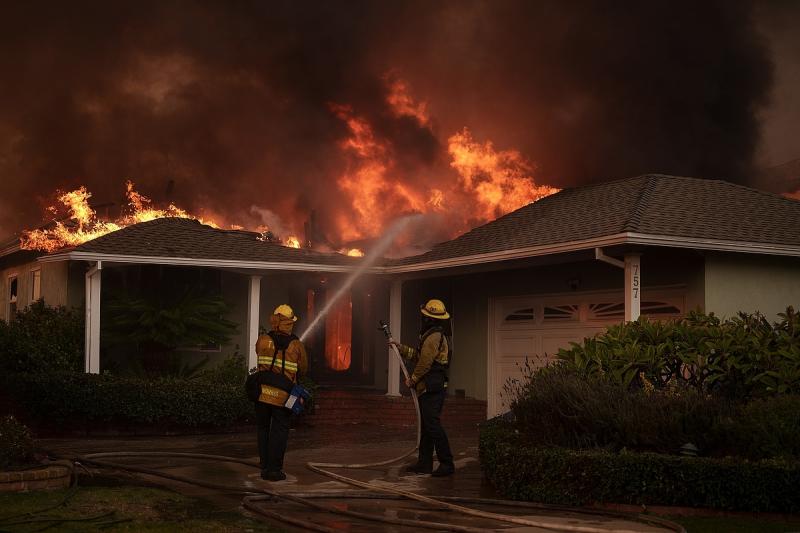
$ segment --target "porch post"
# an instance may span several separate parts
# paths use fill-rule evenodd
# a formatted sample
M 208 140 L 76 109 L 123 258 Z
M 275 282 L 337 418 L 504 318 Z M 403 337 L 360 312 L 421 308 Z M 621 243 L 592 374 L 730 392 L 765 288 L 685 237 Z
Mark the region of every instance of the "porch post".
M 625 255 L 624 259 L 625 293 L 625 321 L 633 321 L 638 319 L 640 315 L 641 285 L 640 254 L 636 253 L 630 253 Z
M 392 281 L 390 293 L 390 304 L 389 323 L 394 339 L 399 342 L 401 338 L 402 295 L 402 280 L 397 279 Z M 400 376 L 400 367 L 392 348 L 388 350 L 388 371 L 387 396 L 400 396 L 400 390 L 399 386 Z
M 257 366 L 257 357 L 255 347 L 258 338 L 259 332 L 260 294 L 261 296 L 260 286 L 261 276 L 253 275 L 249 278 L 248 300 L 247 315 L 247 327 L 245 343 L 248 369 L 253 368 Z
M 101 281 L 102 261 L 97 261 L 96 265 L 90 268 L 85 275 L 85 367 L 85 373 L 99 374 L 100 369 L 100 311 Z

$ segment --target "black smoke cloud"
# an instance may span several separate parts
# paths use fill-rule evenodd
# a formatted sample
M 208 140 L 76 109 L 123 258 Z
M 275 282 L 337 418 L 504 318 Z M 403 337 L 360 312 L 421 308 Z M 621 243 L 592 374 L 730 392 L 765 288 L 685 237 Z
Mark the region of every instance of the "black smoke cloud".
M 331 112 L 331 104 L 351 105 L 356 114 L 367 118 L 397 160 L 392 176 L 418 188 L 456 179 L 446 156 L 446 137 L 467 126 L 478 140 L 491 139 L 498 148 L 516 148 L 537 165 L 537 181 L 561 187 L 654 171 L 745 182 L 751 174 L 759 132 L 757 117 L 771 86 L 771 65 L 765 44 L 755 27 L 753 5 L 735 1 L 454 1 L 240 2 L 167 0 L 132 2 L 5 2 L 0 33 L 0 234 L 7 235 L 42 221 L 42 206 L 52 202 L 52 191 L 86 184 L 98 201 L 121 201 L 124 180 L 131 177 L 145 194 L 198 211 L 224 215 L 228 223 L 255 224 L 253 205 L 275 212 L 297 232 L 313 208 L 324 232 L 350 200 L 335 183 L 349 162 L 339 143 L 349 134 L 346 125 Z M 409 81 L 414 97 L 426 101 L 433 120 L 427 124 L 392 114 L 386 103 L 386 72 L 393 72 Z

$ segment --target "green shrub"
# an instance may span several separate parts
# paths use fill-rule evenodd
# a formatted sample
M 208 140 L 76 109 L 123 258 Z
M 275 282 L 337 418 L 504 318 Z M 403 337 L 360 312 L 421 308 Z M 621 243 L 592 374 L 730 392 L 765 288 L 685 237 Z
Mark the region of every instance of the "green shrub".
M 0 418 L 0 470 L 4 470 L 11 467 L 27 465 L 33 460 L 34 444 L 33 439 L 28 428 L 15 419 L 13 416 L 8 415 Z
M 36 419 L 66 426 L 86 423 L 150 424 L 184 427 L 224 427 L 250 419 L 253 412 L 253 404 L 246 399 L 241 384 L 207 379 L 187 379 L 165 378 L 148 379 L 68 372 L 49 372 L 40 374 L 18 374 L 9 376 L 7 385 L 17 401 Z
M 800 459 L 800 395 L 786 395 L 754 400 L 738 409 L 734 417 L 722 420 L 719 427 L 713 428 L 723 453 L 755 459 L 779 457 Z
M 62 370 L 82 371 L 84 364 L 84 315 L 80 310 L 61 307 L 48 307 L 40 300 L 16 314 L 15 318 L 8 323 L 0 321 L 0 367 L 6 372 L 32 372 Z
M 714 316 L 694 312 L 679 320 L 650 322 L 644 317 L 637 321 L 609 327 L 606 333 L 573 345 L 571 349 L 559 351 L 558 356 L 569 368 L 582 375 L 602 375 L 625 387 L 644 388 L 649 384 L 658 389 L 674 386 L 691 387 L 703 393 L 716 392 L 738 400 L 747 397 L 800 392 L 800 315 L 790 306 L 775 324 L 770 324 L 762 315 L 740 313 L 737 317 L 723 321 Z
M 724 459 L 672 456 L 649 453 L 613 452 L 605 450 L 572 450 L 554 447 L 539 447 L 530 445 L 512 424 L 495 420 L 485 424 L 481 432 L 479 448 L 481 463 L 486 476 L 503 496 L 514 499 L 555 504 L 580 505 L 601 502 L 641 505 L 675 505 L 745 511 L 794 513 L 800 511 L 800 498 L 797 487 L 800 482 L 800 463 L 795 461 L 771 460 L 752 462 L 729 458 Z
M 699 393 L 693 389 L 657 389 L 628 390 L 606 377 L 593 375 L 584 377 L 567 368 L 557 366 L 543 371 L 528 370 L 522 381 L 507 387 L 506 392 L 511 395 L 511 409 L 516 418 L 519 430 L 529 442 L 541 445 L 577 448 L 605 448 L 613 450 L 625 449 L 666 453 L 677 453 L 683 444 L 692 443 L 700 448 L 703 453 L 709 453 L 718 446 L 712 428 L 719 424 L 720 420 L 732 416 L 732 407 L 721 399 Z

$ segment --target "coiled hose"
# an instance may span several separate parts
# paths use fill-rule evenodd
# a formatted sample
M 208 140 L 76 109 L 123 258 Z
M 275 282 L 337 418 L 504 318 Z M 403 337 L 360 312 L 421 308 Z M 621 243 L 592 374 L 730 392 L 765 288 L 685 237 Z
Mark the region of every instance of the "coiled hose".
M 485 533 L 486 529 L 441 522 L 404 519 L 348 510 L 314 501 L 321 499 L 359 499 L 414 500 L 434 508 L 516 525 L 535 527 L 564 532 L 589 533 L 637 533 L 627 529 L 608 529 L 579 525 L 571 525 L 542 519 L 538 520 L 480 510 L 460 504 L 490 505 L 544 511 L 563 512 L 620 518 L 662 527 L 680 533 L 685 533 L 685 529 L 675 522 L 655 517 L 542 504 L 481 498 L 447 497 L 432 498 L 407 491 L 361 481 L 332 472 L 327 469 L 370 469 L 398 463 L 419 449 L 415 447 L 400 456 L 379 462 L 352 464 L 309 462 L 306 467 L 316 473 L 353 486 L 373 491 L 325 491 L 306 493 L 279 492 L 268 488 L 256 491 L 234 486 L 213 483 L 142 467 L 104 461 L 105 458 L 144 457 L 185 458 L 236 463 L 260 469 L 260 463 L 239 458 L 207 454 L 175 452 L 113 452 L 89 454 L 70 458 L 77 463 L 150 475 L 216 490 L 244 495 L 242 503 L 244 508 L 258 515 L 313 531 L 334 532 L 332 528 L 265 508 L 257 503 L 269 500 L 283 500 L 318 510 L 362 520 L 419 528 L 468 533 Z M 411 393 L 417 416 L 417 443 L 421 433 L 421 418 L 416 391 L 412 388 Z M 405 377 L 409 375 L 396 346 L 392 345 Z

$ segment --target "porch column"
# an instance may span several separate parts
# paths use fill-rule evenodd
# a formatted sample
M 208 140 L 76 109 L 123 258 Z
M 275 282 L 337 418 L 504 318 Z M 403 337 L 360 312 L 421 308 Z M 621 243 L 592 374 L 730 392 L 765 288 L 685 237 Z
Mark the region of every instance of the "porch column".
M 101 281 L 102 261 L 97 261 L 96 265 L 90 268 L 85 276 L 85 372 L 96 374 L 100 373 L 100 313 Z
M 624 260 L 625 294 L 625 321 L 633 321 L 638 319 L 640 315 L 641 287 L 640 254 L 636 253 L 630 253 L 625 255 Z
M 253 368 L 257 366 L 257 357 L 255 347 L 259 333 L 260 294 L 261 295 L 260 285 L 261 276 L 251 275 L 249 281 L 247 316 L 247 327 L 245 343 L 248 369 Z
M 389 325 L 395 340 L 400 342 L 401 336 L 402 294 L 402 280 L 394 280 L 391 285 L 390 294 L 390 302 Z M 400 396 L 400 390 L 399 386 L 401 370 L 393 348 L 390 348 L 388 352 L 388 371 L 387 396 Z

